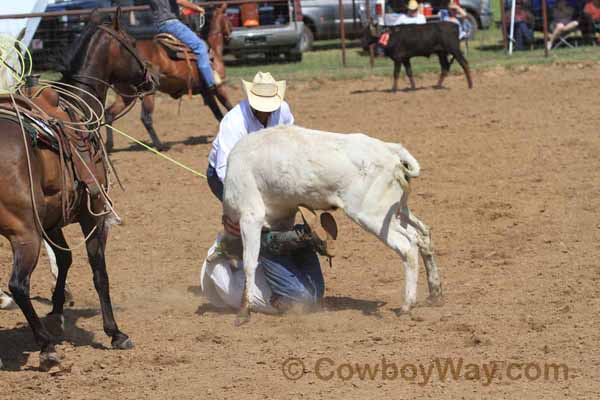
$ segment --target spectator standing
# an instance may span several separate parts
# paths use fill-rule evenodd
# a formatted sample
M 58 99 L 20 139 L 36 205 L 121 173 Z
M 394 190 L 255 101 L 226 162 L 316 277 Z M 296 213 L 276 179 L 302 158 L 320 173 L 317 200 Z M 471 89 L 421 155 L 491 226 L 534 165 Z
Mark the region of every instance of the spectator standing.
M 527 0 L 516 0 L 514 28 L 514 37 L 516 50 L 524 50 L 533 43 L 533 26 L 534 18 L 532 13 L 530 10 L 530 6 Z M 510 20 L 511 16 L 510 9 L 510 2 L 507 1 L 504 8 L 510 10 L 506 14 L 505 24 L 510 25 Z

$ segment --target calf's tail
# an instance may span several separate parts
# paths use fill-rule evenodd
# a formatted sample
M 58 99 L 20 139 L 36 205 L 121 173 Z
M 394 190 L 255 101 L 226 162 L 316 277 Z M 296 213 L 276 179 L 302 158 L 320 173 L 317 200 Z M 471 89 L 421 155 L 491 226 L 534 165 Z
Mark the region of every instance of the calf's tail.
M 394 174 L 395 178 L 399 183 L 405 192 L 410 192 L 409 180 L 412 178 L 418 177 L 420 173 L 420 166 L 417 160 L 402 146 L 398 144 L 391 144 L 392 148 L 399 158 L 399 162 L 394 168 Z

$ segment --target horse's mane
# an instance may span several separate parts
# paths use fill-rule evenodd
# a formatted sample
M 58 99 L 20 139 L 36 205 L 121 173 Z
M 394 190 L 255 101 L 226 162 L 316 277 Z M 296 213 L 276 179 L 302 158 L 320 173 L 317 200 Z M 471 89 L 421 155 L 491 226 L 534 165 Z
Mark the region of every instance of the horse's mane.
M 81 67 L 86 57 L 87 51 L 92 37 L 100 24 L 100 20 L 96 18 L 90 18 L 90 20 L 76 39 L 72 45 L 60 50 L 56 58 L 56 67 L 63 75 L 63 79 L 67 78 L 76 73 Z

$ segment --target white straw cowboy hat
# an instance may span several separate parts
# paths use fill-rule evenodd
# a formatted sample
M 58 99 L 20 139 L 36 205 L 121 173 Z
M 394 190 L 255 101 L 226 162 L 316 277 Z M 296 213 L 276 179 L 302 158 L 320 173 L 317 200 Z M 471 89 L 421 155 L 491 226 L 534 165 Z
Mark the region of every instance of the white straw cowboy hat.
M 245 90 L 251 107 L 257 111 L 268 112 L 273 112 L 279 108 L 284 98 L 286 87 L 286 81 L 276 81 L 270 73 L 257 72 L 252 82 L 248 82 L 242 79 L 243 86 Z
M 417 10 L 419 6 L 416 0 L 410 0 L 408 4 L 408 10 L 413 11 Z

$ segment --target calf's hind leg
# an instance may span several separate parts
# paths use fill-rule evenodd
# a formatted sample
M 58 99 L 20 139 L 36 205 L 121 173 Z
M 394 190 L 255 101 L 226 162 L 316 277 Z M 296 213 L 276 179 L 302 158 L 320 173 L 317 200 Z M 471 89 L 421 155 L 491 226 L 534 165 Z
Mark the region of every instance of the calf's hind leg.
M 415 82 L 413 77 L 411 64 L 410 63 L 410 59 L 406 58 L 408 59 L 403 60 L 403 64 L 405 68 L 407 76 L 409 80 L 410 84 L 410 89 L 415 91 L 416 87 Z
M 394 61 L 394 66 L 393 81 L 392 92 L 396 94 L 398 87 L 398 82 L 401 69 L 401 63 L 398 61 Z
M 418 241 L 416 230 L 412 225 L 403 223 L 402 219 L 398 217 L 396 210 L 397 205 L 385 208 L 376 206 L 370 207 L 371 212 L 365 213 L 366 208 L 359 205 L 355 211 L 351 205 L 345 209 L 348 216 L 364 228 L 375 235 L 389 247 L 399 254 L 402 260 L 405 274 L 405 294 L 404 302 L 401 308 L 402 312 L 408 312 L 416 302 L 417 294 L 418 272 L 418 256 L 419 252 Z M 384 197 L 374 195 L 373 198 L 379 198 Z M 378 190 L 372 187 L 374 194 Z
M 442 285 L 438 270 L 437 264 L 434 257 L 434 251 L 430 228 L 421 221 L 406 207 L 399 215 L 405 222 L 410 224 L 415 227 L 417 235 L 417 244 L 419 251 L 424 263 L 428 280 L 429 293 L 429 302 L 433 304 L 437 304 L 441 302 L 442 298 Z
M 462 52 L 459 47 L 459 49 L 456 49 L 453 55 L 458 62 L 461 66 L 465 74 L 467 81 L 469 90 L 470 89 L 474 86 L 473 85 L 470 70 L 468 63 Z
M 446 53 L 439 53 L 438 56 L 441 69 L 441 71 L 440 76 L 436 85 L 435 88 L 442 89 L 444 80 L 448 74 L 450 69 L 450 64 L 448 58 L 448 54 Z

